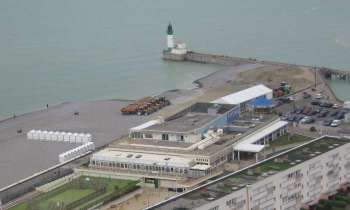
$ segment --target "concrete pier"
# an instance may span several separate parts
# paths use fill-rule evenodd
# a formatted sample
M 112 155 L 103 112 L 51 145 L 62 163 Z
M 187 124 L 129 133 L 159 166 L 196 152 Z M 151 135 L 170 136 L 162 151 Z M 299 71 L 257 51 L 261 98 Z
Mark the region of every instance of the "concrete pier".
M 327 68 L 321 67 L 323 68 L 319 68 L 319 69 L 321 73 L 324 77 L 324 78 L 332 80 L 331 79 L 350 81 L 350 72 L 338 70 Z
M 185 54 L 175 54 L 168 52 L 164 51 L 166 52 L 163 52 L 163 59 L 165 60 L 178 61 L 186 61 L 199 63 L 210 64 L 215 64 L 231 66 L 235 66 L 245 64 L 253 64 L 257 63 L 257 60 L 248 58 L 245 58 L 231 57 L 223 55 L 217 55 L 201 53 L 190 51 L 189 51 Z
M 272 65 L 289 66 L 293 66 L 304 67 L 316 70 L 320 72 L 322 76 L 326 79 L 334 79 L 350 81 L 350 71 L 345 71 L 328 68 L 323 67 L 319 67 L 304 65 L 292 64 L 280 62 L 260 60 L 252 58 L 248 58 L 234 57 L 222 55 L 208 54 L 191 51 L 189 51 L 185 54 L 181 55 L 173 54 L 167 51 L 163 51 L 163 60 L 179 61 L 183 61 L 199 63 L 210 64 L 214 64 L 232 66 L 236 66 L 246 64 L 257 64 Z

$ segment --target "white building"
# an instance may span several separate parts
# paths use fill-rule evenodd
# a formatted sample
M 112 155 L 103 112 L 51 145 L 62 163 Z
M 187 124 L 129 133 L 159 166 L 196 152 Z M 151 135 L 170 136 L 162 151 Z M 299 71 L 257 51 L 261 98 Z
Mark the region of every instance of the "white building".
M 136 153 L 119 151 L 112 148 L 108 148 L 95 153 L 92 157 L 90 161 L 90 168 L 109 169 L 109 170 L 114 169 L 121 171 L 134 171 L 145 174 L 149 173 L 154 174 L 165 175 L 169 174 L 170 175 L 187 176 L 190 172 L 191 168 L 196 165 L 195 161 L 191 159 L 172 155 L 165 155 L 142 153 L 140 152 Z
M 167 118 L 163 121 L 156 120 L 152 120 L 141 125 L 131 128 L 130 131 L 129 137 L 133 139 L 152 140 L 170 141 L 174 142 L 195 143 L 205 138 L 204 135 L 208 130 L 222 127 L 233 122 L 237 118 L 239 117 L 240 111 L 238 106 L 227 104 L 199 103 L 197 103 Z
M 184 56 L 187 52 L 186 44 L 184 43 L 175 43 L 174 31 L 171 23 L 170 22 L 167 28 L 167 48 L 165 51 L 165 52 L 176 55 L 180 56 Z
M 251 154 L 255 155 L 257 162 L 259 159 L 259 154 L 264 151 L 265 147 L 272 141 L 285 134 L 287 131 L 288 122 L 280 120 L 276 120 L 270 124 L 242 138 L 240 141 L 233 145 L 233 159 L 236 160 L 240 160 L 241 154 L 246 154 L 251 155 Z
M 246 110 L 247 106 L 251 102 L 256 99 L 260 97 L 264 97 L 268 99 L 272 99 L 273 97 L 273 93 L 272 89 L 269 88 L 262 84 L 260 84 L 234 93 L 224 96 L 211 102 L 212 103 L 230 104 L 235 105 L 239 105 L 241 110 L 242 111 Z
M 256 164 L 225 176 L 221 178 L 160 203 L 146 209 L 151 210 L 164 210 L 182 208 L 187 209 L 206 210 L 298 210 L 303 207 L 315 204 L 322 198 L 336 194 L 338 189 L 348 185 L 350 181 L 350 140 L 325 136 L 287 151 Z
M 246 131 L 224 131 L 224 129 L 211 130 L 204 134 L 205 138 L 195 143 L 173 142 L 160 140 L 156 141 L 146 140 L 131 140 L 119 141 L 119 144 L 111 146 L 94 154 L 90 160 L 89 169 L 96 171 L 101 174 L 112 173 L 114 176 L 140 178 L 144 180 L 151 180 L 159 186 L 167 188 L 172 188 L 169 182 L 176 183 L 180 190 L 187 189 L 193 187 L 195 182 L 190 182 L 193 184 L 185 184 L 194 177 L 199 179 L 211 176 L 219 172 L 218 168 L 232 159 L 241 160 L 266 158 L 260 154 L 264 154 L 264 148 L 268 143 L 286 132 L 287 122 L 281 121 L 277 118 L 273 118 L 254 127 L 248 126 Z M 151 121 L 145 125 L 141 125 L 134 129 L 138 130 L 153 124 L 158 121 Z M 246 150 L 255 146 L 263 147 L 257 151 Z M 231 125 L 230 130 L 236 125 Z M 260 123 L 255 120 L 254 123 Z

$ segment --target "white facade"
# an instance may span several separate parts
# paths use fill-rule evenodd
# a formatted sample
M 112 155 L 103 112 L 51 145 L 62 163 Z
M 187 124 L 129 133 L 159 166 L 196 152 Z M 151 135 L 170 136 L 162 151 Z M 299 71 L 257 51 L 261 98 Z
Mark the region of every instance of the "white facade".
M 343 143 L 339 144 L 335 141 L 327 144 L 328 151 L 322 152 L 310 152 L 301 146 L 290 151 L 299 151 L 311 158 L 304 162 L 296 160 L 294 164 L 289 163 L 290 167 L 284 170 L 266 173 L 264 173 L 264 177 L 254 175 L 249 178 L 243 179 L 237 183 L 241 183 L 228 194 L 221 197 L 208 200 L 203 199 L 193 200 L 186 198 L 186 194 L 149 208 L 155 210 L 163 210 L 183 206 L 189 209 L 202 210 L 299 210 L 304 206 L 316 204 L 322 196 L 327 196 L 336 194 L 338 189 L 350 182 L 350 144 L 347 139 L 342 139 Z M 221 181 L 216 182 L 217 185 L 224 184 L 224 180 L 233 180 L 235 174 L 245 174 L 249 168 L 259 167 L 259 163 L 253 166 L 243 169 L 234 174 L 223 177 Z M 201 190 L 205 193 L 203 187 L 199 187 L 192 191 Z M 212 184 L 208 184 L 205 188 L 210 191 Z M 288 155 L 289 151 L 282 154 Z M 274 161 L 275 157 L 270 159 Z
M 187 52 L 186 44 L 184 43 L 177 43 L 175 47 L 173 49 L 172 47 L 171 53 L 179 55 L 185 55 Z
M 174 35 L 167 35 L 167 46 L 170 50 L 171 49 L 175 47 L 174 39 Z
M 233 208 L 239 210 L 261 209 L 270 210 L 299 210 L 305 204 L 315 204 L 322 194 L 328 195 L 335 194 L 342 184 L 350 183 L 350 154 L 347 152 L 350 151 L 350 145 L 344 145 L 342 147 L 326 153 L 289 169 L 271 176 L 263 180 L 243 188 L 204 206 L 195 209 L 198 210 L 207 210 L 217 206 L 221 210 L 229 210 Z M 230 200 L 241 200 L 241 202 L 235 202 L 231 205 L 227 205 Z
M 195 161 L 191 159 L 172 155 L 166 155 L 152 154 L 136 152 L 125 152 L 107 148 L 96 153 L 91 157 L 90 162 L 90 167 L 94 168 L 121 171 L 131 171 L 144 174 L 149 173 L 163 175 L 170 174 L 168 175 L 173 175 L 177 174 L 181 176 L 187 176 L 189 173 L 191 168 L 195 165 Z

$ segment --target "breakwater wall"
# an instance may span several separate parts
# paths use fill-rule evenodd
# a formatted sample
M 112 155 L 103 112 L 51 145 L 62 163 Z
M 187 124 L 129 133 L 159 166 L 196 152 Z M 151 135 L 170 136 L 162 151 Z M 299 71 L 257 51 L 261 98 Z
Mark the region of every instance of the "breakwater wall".
M 260 60 L 253 58 L 248 58 L 234 57 L 222 55 L 210 54 L 202 53 L 191 51 L 189 51 L 185 54 L 174 54 L 168 51 L 163 51 L 163 59 L 173 61 L 183 61 L 208 64 L 213 64 L 231 66 L 236 66 L 246 64 L 256 64 L 271 65 L 275 65 L 293 67 L 301 67 L 313 69 L 318 71 L 324 79 L 331 80 L 329 79 L 334 79 L 350 81 L 350 71 L 346 71 L 329 68 L 306 65 L 294 64 L 279 62 L 272 61 Z
M 335 79 L 339 80 L 350 81 L 350 72 L 346 71 L 337 70 L 323 67 L 319 69 L 322 75 L 325 79 Z
M 184 61 L 200 63 L 207 64 L 214 64 L 230 66 L 235 66 L 245 64 L 253 64 L 258 62 L 254 59 L 246 58 L 233 57 L 222 55 L 218 55 L 201 53 L 190 51 L 187 52 L 187 53 L 183 55 L 179 54 L 173 54 L 169 52 L 164 52 L 163 55 L 163 59 L 165 60 L 178 61 Z
M 320 67 L 307 65 L 286 63 L 284 62 L 280 62 L 265 60 L 261 60 L 253 58 L 232 57 L 232 56 L 221 55 L 202 53 L 197 52 L 193 51 L 189 51 L 185 54 L 174 54 L 168 51 L 163 51 L 163 59 L 171 61 L 190 62 L 207 64 L 211 64 L 229 66 L 235 66 L 247 64 L 253 64 L 270 65 L 286 67 L 294 67 L 307 68 L 318 71 L 323 78 L 327 80 L 334 79 L 350 80 L 350 71 L 346 71 L 333 69 L 324 67 Z

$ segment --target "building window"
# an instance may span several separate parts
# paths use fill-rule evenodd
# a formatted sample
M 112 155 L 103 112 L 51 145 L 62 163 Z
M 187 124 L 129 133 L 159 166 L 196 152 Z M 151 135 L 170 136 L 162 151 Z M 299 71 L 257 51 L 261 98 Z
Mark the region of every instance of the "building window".
M 210 210 L 218 210 L 219 208 L 219 206 L 216 206 L 209 209 Z
M 169 135 L 167 134 L 162 134 L 162 140 L 169 140 Z
M 145 136 L 145 138 L 152 139 L 153 137 L 153 135 L 151 134 L 146 133 Z
M 180 137 L 180 141 L 184 141 L 184 136 L 182 134 Z
M 131 134 L 132 138 L 142 138 L 142 137 L 141 133 L 137 132 Z

